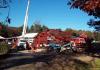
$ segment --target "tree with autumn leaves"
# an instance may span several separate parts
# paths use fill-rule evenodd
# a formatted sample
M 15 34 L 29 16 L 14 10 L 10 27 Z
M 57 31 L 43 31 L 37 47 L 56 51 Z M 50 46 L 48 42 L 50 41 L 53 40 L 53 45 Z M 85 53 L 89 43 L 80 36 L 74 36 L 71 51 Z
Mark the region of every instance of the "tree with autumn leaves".
M 22 29 L 22 27 L 11 27 L 6 24 L 5 24 L 2 22 L 0 22 L 0 36 L 2 36 L 6 38 L 11 37 L 13 37 L 21 35 Z
M 70 0 L 68 3 L 69 6 L 70 4 L 71 8 L 76 8 L 86 12 L 88 15 L 93 16 L 94 16 L 95 19 L 97 18 L 98 19 L 99 19 L 99 20 L 94 20 L 93 19 L 88 22 L 88 25 L 95 28 L 97 30 L 95 31 L 100 31 L 100 6 L 100 0 Z

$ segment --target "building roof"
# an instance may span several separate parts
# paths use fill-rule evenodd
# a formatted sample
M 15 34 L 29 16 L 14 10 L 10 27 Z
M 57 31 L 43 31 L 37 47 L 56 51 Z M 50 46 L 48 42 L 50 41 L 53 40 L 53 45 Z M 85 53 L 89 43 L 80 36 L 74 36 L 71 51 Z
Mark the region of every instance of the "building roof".
M 4 37 L 0 36 L 0 39 L 6 39 Z
M 39 33 L 27 33 L 23 36 L 26 37 L 34 37 Z

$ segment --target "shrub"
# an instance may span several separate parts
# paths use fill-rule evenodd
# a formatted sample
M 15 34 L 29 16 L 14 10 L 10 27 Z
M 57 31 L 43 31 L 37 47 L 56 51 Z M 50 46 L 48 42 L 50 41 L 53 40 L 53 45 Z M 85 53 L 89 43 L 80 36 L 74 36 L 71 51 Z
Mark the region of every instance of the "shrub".
M 0 55 L 3 55 L 8 53 L 9 49 L 8 44 L 4 42 L 0 42 Z

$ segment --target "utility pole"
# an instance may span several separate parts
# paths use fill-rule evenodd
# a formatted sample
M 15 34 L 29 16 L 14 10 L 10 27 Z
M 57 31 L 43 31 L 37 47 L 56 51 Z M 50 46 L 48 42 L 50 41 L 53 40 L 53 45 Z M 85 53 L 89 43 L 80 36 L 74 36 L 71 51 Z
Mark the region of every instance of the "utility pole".
M 28 14 L 30 2 L 30 0 L 28 0 L 28 2 L 26 12 L 24 23 L 22 35 L 23 37 L 26 33 L 28 21 Z

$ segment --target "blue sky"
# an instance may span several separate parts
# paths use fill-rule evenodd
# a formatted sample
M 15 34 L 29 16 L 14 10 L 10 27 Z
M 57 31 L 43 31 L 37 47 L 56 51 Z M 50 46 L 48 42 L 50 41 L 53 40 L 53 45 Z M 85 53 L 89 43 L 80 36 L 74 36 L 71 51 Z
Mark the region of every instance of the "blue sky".
M 31 0 L 30 6 L 29 9 L 29 16 L 28 25 L 29 27 L 34 24 L 32 23 L 36 21 L 41 21 L 39 22 L 43 25 L 49 26 L 47 27 L 52 28 L 59 28 L 65 30 L 63 29 L 70 28 L 75 29 L 80 30 L 78 29 L 85 30 L 92 30 L 94 29 L 90 28 L 89 27 L 86 23 L 88 22 L 90 18 L 94 18 L 90 16 L 89 16 L 84 12 L 77 9 L 70 9 L 70 6 L 67 5 L 68 0 Z M 10 25 L 9 26 L 19 27 L 19 26 L 23 25 L 25 14 L 27 4 L 27 0 L 12 0 L 10 14 L 11 21 L 12 20 Z M 5 17 L 6 19 L 8 9 L 0 9 L 0 20 L 5 20 Z

